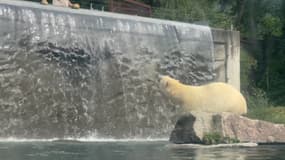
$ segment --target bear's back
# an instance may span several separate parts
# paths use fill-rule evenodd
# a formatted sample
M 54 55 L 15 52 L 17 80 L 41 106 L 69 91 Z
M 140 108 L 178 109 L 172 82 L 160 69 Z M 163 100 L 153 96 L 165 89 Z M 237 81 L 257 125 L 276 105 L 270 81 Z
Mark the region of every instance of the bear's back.
M 225 83 L 219 82 L 216 82 L 212 83 L 196 87 L 196 88 L 192 93 L 188 92 L 192 102 L 188 102 L 189 107 L 194 110 L 206 111 L 211 112 L 232 112 L 242 114 L 247 112 L 247 109 L 246 102 L 243 96 L 237 89 L 230 85 Z

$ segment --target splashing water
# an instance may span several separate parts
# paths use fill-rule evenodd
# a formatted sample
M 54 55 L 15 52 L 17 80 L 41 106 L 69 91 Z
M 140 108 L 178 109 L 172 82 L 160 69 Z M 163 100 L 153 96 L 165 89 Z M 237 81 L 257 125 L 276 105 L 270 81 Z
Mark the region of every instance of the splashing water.
M 74 138 L 87 137 L 91 135 L 97 138 L 167 138 L 180 112 L 176 105 L 161 93 L 155 81 L 156 74 L 166 74 L 189 84 L 200 84 L 208 82 L 214 78 L 213 69 L 213 43 L 210 29 L 204 26 L 151 19 L 133 16 L 83 10 L 72 11 L 68 9 L 49 6 L 42 6 L 27 2 L 18 2 L 0 1 L 0 106 L 1 110 L 0 137 L 28 138 L 32 139 L 73 137 Z

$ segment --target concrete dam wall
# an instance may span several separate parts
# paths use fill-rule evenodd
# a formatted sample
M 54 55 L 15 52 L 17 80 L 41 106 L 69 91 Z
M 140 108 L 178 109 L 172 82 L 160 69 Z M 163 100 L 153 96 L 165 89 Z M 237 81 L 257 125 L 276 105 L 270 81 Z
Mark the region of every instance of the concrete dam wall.
M 33 138 L 61 138 L 70 137 L 77 138 L 84 137 L 107 138 L 167 138 L 181 112 L 181 108 L 174 103 L 159 90 L 157 75 L 169 75 L 187 84 L 197 85 L 215 81 L 225 81 L 239 88 L 239 32 L 224 31 L 198 25 L 110 13 L 98 11 L 80 10 L 50 6 L 43 6 L 39 4 L 21 1 L 0 0 L 0 114 L 0 137 Z

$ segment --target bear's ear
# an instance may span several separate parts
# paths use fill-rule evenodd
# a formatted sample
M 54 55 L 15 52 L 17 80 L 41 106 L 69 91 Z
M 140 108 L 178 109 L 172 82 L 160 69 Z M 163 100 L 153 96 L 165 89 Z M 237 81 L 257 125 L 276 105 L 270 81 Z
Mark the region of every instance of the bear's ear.
M 168 83 L 170 82 L 166 81 L 165 86 L 167 88 L 169 84 Z

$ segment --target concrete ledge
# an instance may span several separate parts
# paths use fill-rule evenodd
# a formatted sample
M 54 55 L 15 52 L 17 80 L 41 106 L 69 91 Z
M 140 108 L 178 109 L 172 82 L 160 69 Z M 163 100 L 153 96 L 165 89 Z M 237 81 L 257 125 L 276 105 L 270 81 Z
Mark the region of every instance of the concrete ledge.
M 215 60 L 214 69 L 216 73 L 216 77 L 215 81 L 219 81 L 226 82 L 234 86 L 238 89 L 240 89 L 240 37 L 238 31 L 231 31 L 214 28 L 211 29 L 212 35 L 212 39 L 214 43 L 214 54 Z M 206 31 L 209 29 L 207 26 L 202 26 L 198 25 L 179 22 L 158 19 L 135 16 L 128 15 L 108 12 L 104 12 L 95 10 L 91 10 L 81 9 L 77 10 L 68 8 L 52 6 L 53 5 L 41 5 L 40 3 L 23 1 L 9 0 L 0 0 L 0 4 L 15 6 L 26 8 L 32 8 L 36 10 L 41 10 L 62 13 L 83 15 L 110 18 L 114 20 L 125 20 L 135 22 L 142 22 L 148 24 L 153 24 L 166 25 L 171 28 L 172 25 L 181 27 L 181 29 L 178 29 L 173 36 L 177 38 L 180 42 L 184 43 L 188 41 L 197 41 L 197 37 L 193 36 L 189 36 L 190 32 L 186 31 L 190 28 L 195 31 L 195 27 Z M 144 34 L 160 35 L 165 34 L 158 31 L 159 30 L 154 31 L 153 26 L 149 25 L 147 29 L 153 29 L 150 31 L 144 31 L 143 30 Z M 135 28 L 133 27 L 129 29 L 125 27 L 121 27 L 120 30 L 122 32 L 129 32 L 133 29 L 133 32 L 143 34 L 141 31 L 137 31 L 137 27 Z M 111 24 L 109 29 L 105 24 L 104 29 L 112 30 Z M 197 36 L 201 36 L 198 33 Z
M 218 29 L 211 29 L 213 37 L 214 46 L 215 60 L 215 71 L 217 75 L 216 80 L 217 81 L 221 81 L 226 82 L 234 86 L 239 90 L 240 88 L 240 35 L 239 31 L 233 31 Z

